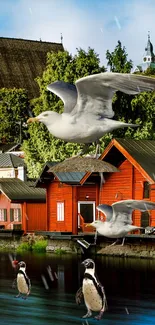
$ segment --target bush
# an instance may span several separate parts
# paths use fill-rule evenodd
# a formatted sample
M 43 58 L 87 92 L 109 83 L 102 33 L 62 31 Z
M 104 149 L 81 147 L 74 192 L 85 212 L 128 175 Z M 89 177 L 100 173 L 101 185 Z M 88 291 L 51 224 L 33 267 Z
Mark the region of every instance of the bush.
M 17 248 L 17 252 L 26 251 L 31 251 L 32 249 L 32 248 L 29 244 L 28 242 L 24 242 L 20 244 Z
M 46 250 L 47 244 L 47 240 L 39 240 L 35 242 L 32 246 L 32 250 L 34 251 L 41 252 L 45 252 Z
M 64 249 L 58 248 L 55 250 L 55 254 L 59 255 L 66 254 L 66 251 Z

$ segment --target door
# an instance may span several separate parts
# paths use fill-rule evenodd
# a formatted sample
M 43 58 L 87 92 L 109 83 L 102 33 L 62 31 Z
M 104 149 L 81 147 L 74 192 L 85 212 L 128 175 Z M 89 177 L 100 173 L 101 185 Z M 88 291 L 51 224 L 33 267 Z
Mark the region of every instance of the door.
M 93 222 L 95 219 L 95 202 L 93 201 L 79 201 L 78 204 L 78 214 L 80 214 L 83 219 L 84 225 Z M 84 231 L 88 231 L 87 232 L 95 230 L 93 229 L 95 228 L 84 227 Z M 81 223 L 80 216 L 78 218 L 78 225 L 79 229 L 81 227 Z

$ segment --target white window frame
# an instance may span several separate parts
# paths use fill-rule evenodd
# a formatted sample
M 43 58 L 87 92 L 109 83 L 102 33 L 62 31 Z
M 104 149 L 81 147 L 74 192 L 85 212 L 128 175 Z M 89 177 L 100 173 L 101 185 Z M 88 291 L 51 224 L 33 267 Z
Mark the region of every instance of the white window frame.
M 2 208 L 0 210 L 0 222 L 5 222 L 5 215 L 4 210 L 6 209 Z
M 14 208 L 13 216 L 14 218 L 14 222 L 19 222 L 20 214 L 20 212 L 18 208 Z
M 58 202 L 57 203 L 57 221 L 60 222 L 64 222 L 64 217 L 65 219 L 64 214 L 64 201 L 60 201 Z
M 93 204 L 93 221 L 95 221 L 95 217 L 96 215 L 95 210 L 96 202 L 94 201 L 78 201 L 78 227 L 80 227 L 80 215 L 79 217 L 80 209 L 80 204 Z

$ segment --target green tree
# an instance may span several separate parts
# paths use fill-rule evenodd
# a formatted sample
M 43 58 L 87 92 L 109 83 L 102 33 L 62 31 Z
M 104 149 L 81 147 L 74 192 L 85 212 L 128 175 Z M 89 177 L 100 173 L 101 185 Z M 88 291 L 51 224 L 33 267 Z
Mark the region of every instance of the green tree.
M 133 66 L 132 61 L 130 60 L 128 61 L 127 59 L 128 55 L 124 46 L 122 48 L 122 45 L 120 41 L 118 41 L 118 43 L 113 52 L 110 53 L 110 52 L 108 49 L 106 53 L 107 64 L 110 68 L 110 72 L 128 73 L 130 72 Z
M 73 56 L 66 51 L 55 53 L 48 53 L 46 70 L 44 71 L 43 76 L 37 79 L 40 90 L 40 97 L 32 101 L 32 108 L 35 115 L 37 115 L 43 111 L 49 110 L 53 110 L 61 113 L 63 109 L 63 102 L 55 95 L 47 90 L 47 85 L 57 80 L 62 80 L 66 82 L 73 83 L 80 78 L 92 74 L 100 73 L 105 71 L 105 67 L 100 67 L 100 61 L 98 56 L 93 49 L 89 48 L 87 52 L 81 49 L 77 49 L 77 54 Z M 28 168 L 30 177 L 37 177 L 43 165 L 48 161 L 59 161 L 76 154 L 80 150 L 81 146 L 76 144 L 66 143 L 52 136 L 44 125 L 40 123 L 34 123 L 29 126 L 29 132 L 30 136 L 28 140 L 24 141 L 23 148 L 25 152 L 25 158 Z
M 25 138 L 26 134 L 26 130 L 22 127 L 20 133 L 20 124 L 21 122 L 21 126 L 26 120 L 28 116 L 27 110 L 28 104 L 29 106 L 27 93 L 25 90 L 21 89 L 7 89 L 3 88 L 1 89 L 0 90 L 0 114 L 1 118 L 0 129 L 0 141 L 4 141 L 4 139 L 7 143 L 16 142 L 14 143 L 19 143 L 21 139 L 20 138 L 20 137 Z

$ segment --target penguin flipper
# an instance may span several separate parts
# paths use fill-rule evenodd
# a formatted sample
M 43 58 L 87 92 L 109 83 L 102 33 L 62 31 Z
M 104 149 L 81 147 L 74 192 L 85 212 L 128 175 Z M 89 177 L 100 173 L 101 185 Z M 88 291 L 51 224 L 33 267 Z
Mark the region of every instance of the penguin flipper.
M 14 290 L 17 286 L 17 278 L 15 278 L 12 283 L 12 287 Z
M 82 287 L 80 287 L 76 293 L 75 298 L 77 304 L 80 305 L 82 303 L 83 297 Z

